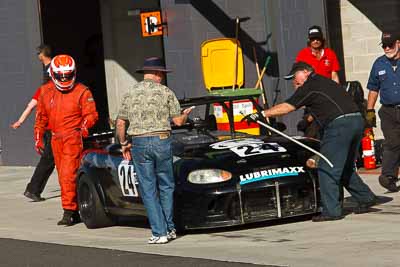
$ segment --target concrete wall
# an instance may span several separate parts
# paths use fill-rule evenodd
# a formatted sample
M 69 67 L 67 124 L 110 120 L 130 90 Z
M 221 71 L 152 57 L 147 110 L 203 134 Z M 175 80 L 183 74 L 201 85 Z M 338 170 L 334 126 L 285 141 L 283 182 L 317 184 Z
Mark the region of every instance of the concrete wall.
M 346 76 L 348 80 L 359 80 L 365 87 L 366 85 L 371 67 L 375 59 L 382 54 L 382 50 L 379 44 L 380 40 L 381 30 L 370 21 L 367 16 L 346 0 L 342 0 L 341 3 L 342 30 L 343 34 L 343 39 L 344 55 L 346 70 Z
M 37 87 L 40 85 L 42 77 L 42 67 L 37 58 L 36 52 L 36 48 L 40 43 L 40 37 L 37 2 L 30 0 L 0 0 L 0 90 L 2 95 L 0 99 L 0 143 L 2 151 L 0 155 L 1 160 L 0 164 L 7 165 L 34 165 L 39 158 L 34 151 L 33 134 L 33 129 L 34 113 L 18 130 L 12 130 L 9 125 L 16 120 L 29 102 Z
M 202 96 L 207 92 L 203 84 L 200 57 L 200 47 L 202 42 L 208 39 L 235 36 L 235 17 L 249 17 L 248 21 L 241 23 L 239 34 L 239 39 L 241 43 L 244 55 L 245 81 L 244 87 L 253 87 L 257 78 L 255 68 L 255 63 L 252 50 L 253 46 L 257 48 L 258 62 L 262 67 L 267 56 L 272 55 L 272 63 L 268 68 L 268 76 L 264 78 L 264 84 L 267 89 L 267 98 L 271 106 L 274 98 L 279 104 L 294 92 L 289 83 L 278 78 L 289 70 L 298 51 L 306 45 L 307 30 L 310 25 L 317 24 L 325 27 L 325 13 L 324 1 L 306 1 L 284 0 L 279 1 L 249 0 L 245 2 L 240 0 L 204 0 L 200 1 L 180 0 L 161 0 L 161 5 L 168 23 L 168 35 L 164 37 L 165 53 L 167 65 L 176 71 L 168 76 L 169 85 L 176 90 L 178 97 L 189 96 Z M 296 125 L 302 112 L 283 118 L 288 127 L 288 133 L 297 134 Z
M 298 52 L 307 45 L 307 41 L 308 35 L 307 31 L 310 26 L 314 25 L 318 25 L 322 27 L 323 31 L 326 31 L 325 18 L 325 1 L 321 1 L 309 0 L 305 1 L 285 0 L 279 1 L 268 1 L 268 14 L 271 18 L 272 22 L 272 33 L 275 37 L 274 39 L 276 43 L 279 65 L 279 72 L 281 77 L 288 73 L 293 63 Z M 299 110 L 283 118 L 284 123 L 288 126 L 288 133 L 293 134 L 302 134 L 297 131 L 297 124 L 303 115 L 303 111 Z M 294 91 L 291 82 L 281 79 L 279 87 L 280 89 L 280 94 L 278 103 L 283 101 L 293 94 Z
M 265 45 L 257 45 L 258 42 L 266 42 L 267 36 L 265 28 L 266 22 L 265 4 L 263 0 L 248 0 L 244 5 L 242 1 L 236 0 L 212 1 L 206 0 L 202 1 L 166 0 L 161 0 L 161 5 L 168 24 L 168 35 L 164 37 L 165 55 L 168 66 L 175 71 L 168 76 L 169 85 L 176 90 L 178 97 L 189 96 L 201 96 L 207 94 L 203 81 L 200 57 L 200 49 L 202 42 L 208 39 L 219 38 L 234 38 L 235 34 L 235 19 L 237 16 L 241 18 L 248 17 L 248 20 L 240 24 L 239 38 L 244 54 L 245 82 L 244 87 L 253 87 L 256 80 L 256 75 L 252 49 L 252 46 L 257 46 L 257 51 L 259 64 L 262 65 L 265 59 L 266 49 Z
M 391 0 L 371 1 L 340 0 L 340 10 L 344 58 L 347 80 L 359 80 L 364 88 L 366 97 L 368 93 L 366 87 L 370 71 L 373 63 L 377 57 L 383 55 L 383 51 L 380 44 L 381 33 L 383 29 L 400 29 L 400 2 Z M 380 121 L 378 116 L 377 129 L 376 133 L 380 138 L 382 134 L 380 128 Z M 377 103 L 376 110 L 381 106 Z
M 162 36 L 143 38 L 141 32 L 139 12 L 147 10 L 159 10 L 159 0 L 136 1 L 126 0 L 113 1 L 109 0 L 100 0 L 102 25 L 103 30 L 104 50 L 105 66 L 107 90 L 110 118 L 115 119 L 117 115 L 120 99 L 130 86 L 138 81 L 142 80 L 143 76 L 135 73 L 137 68 L 141 67 L 145 58 L 154 56 L 163 57 Z

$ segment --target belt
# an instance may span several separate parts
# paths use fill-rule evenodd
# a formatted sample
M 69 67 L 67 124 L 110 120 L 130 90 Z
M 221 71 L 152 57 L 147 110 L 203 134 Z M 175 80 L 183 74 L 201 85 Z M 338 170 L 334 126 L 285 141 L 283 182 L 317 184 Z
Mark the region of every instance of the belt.
M 382 104 L 382 106 L 392 108 L 400 109 L 400 104 Z
M 342 118 L 349 117 L 357 116 L 361 116 L 361 113 L 359 112 L 354 112 L 356 113 L 352 113 L 344 114 L 339 116 L 334 119 L 335 120 Z
M 171 133 L 169 132 L 150 132 L 152 133 L 147 133 L 139 135 L 132 135 L 131 138 L 149 137 L 159 137 L 161 139 L 168 139 L 166 138 L 170 137 Z

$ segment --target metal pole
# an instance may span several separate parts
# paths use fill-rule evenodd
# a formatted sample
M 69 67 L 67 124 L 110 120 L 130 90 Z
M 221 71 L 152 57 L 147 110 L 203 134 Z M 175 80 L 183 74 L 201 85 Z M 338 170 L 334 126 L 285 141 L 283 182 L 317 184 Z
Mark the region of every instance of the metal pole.
M 322 154 L 310 147 L 300 142 L 293 138 L 274 128 L 258 120 L 257 119 L 257 123 L 265 127 L 269 130 L 274 132 L 282 136 L 299 145 L 315 154 L 319 156 L 332 168 L 333 168 L 333 164 L 330 162 L 328 158 L 327 158 Z
M 319 156 L 332 168 L 333 168 L 333 164 L 329 161 L 329 159 L 322 154 L 310 147 L 300 142 L 295 139 L 276 129 L 267 124 L 264 123 L 259 120 L 257 120 L 257 123 L 263 126 L 269 130 L 278 134 L 299 145 L 313 153 Z M 245 114 L 241 112 L 242 116 L 246 116 Z
M 236 17 L 235 24 L 235 44 L 234 67 L 234 79 L 232 87 L 232 90 L 235 90 L 237 81 L 237 74 L 238 56 L 238 43 L 239 25 L 239 17 Z

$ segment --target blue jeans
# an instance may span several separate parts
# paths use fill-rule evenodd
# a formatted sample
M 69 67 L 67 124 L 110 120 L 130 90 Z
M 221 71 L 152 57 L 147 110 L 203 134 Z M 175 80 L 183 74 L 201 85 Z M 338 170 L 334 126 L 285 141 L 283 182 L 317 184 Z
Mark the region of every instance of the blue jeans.
M 324 133 L 321 142 L 321 147 L 320 152 L 328 158 L 334 166 L 332 169 L 326 162 L 321 159 L 319 165 L 318 170 L 322 207 L 322 215 L 331 216 L 342 216 L 343 190 L 343 186 L 353 196 L 358 203 L 367 203 L 373 201 L 375 197 L 374 193 L 370 189 L 362 180 L 355 170 L 355 159 L 363 134 L 364 124 L 361 115 L 357 116 L 351 116 L 338 118 L 328 124 L 324 129 Z
M 176 228 L 173 222 L 173 196 L 175 184 L 174 183 L 171 142 L 173 138 L 161 139 L 157 136 L 149 137 L 136 137 L 132 138 L 132 154 L 134 167 L 137 175 L 139 186 L 139 191 L 145 207 L 153 236 L 164 236 L 168 233 L 166 232 Z

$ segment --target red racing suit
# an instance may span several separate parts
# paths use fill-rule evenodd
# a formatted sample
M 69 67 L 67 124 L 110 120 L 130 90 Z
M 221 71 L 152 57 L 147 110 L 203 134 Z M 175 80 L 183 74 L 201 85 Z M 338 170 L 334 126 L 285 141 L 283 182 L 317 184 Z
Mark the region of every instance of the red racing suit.
M 58 90 L 53 82 L 50 81 L 41 86 L 41 92 L 38 103 L 34 130 L 35 138 L 41 138 L 47 127 L 52 133 L 52 139 L 51 143 L 56 167 L 58 174 L 59 182 L 61 189 L 61 196 L 62 206 L 64 210 L 78 211 L 76 187 L 76 173 L 80 163 L 80 159 L 83 148 L 82 136 L 87 136 L 88 131 L 97 121 L 98 115 L 93 97 L 89 89 L 82 84 L 76 83 L 70 91 L 66 92 L 62 92 Z

